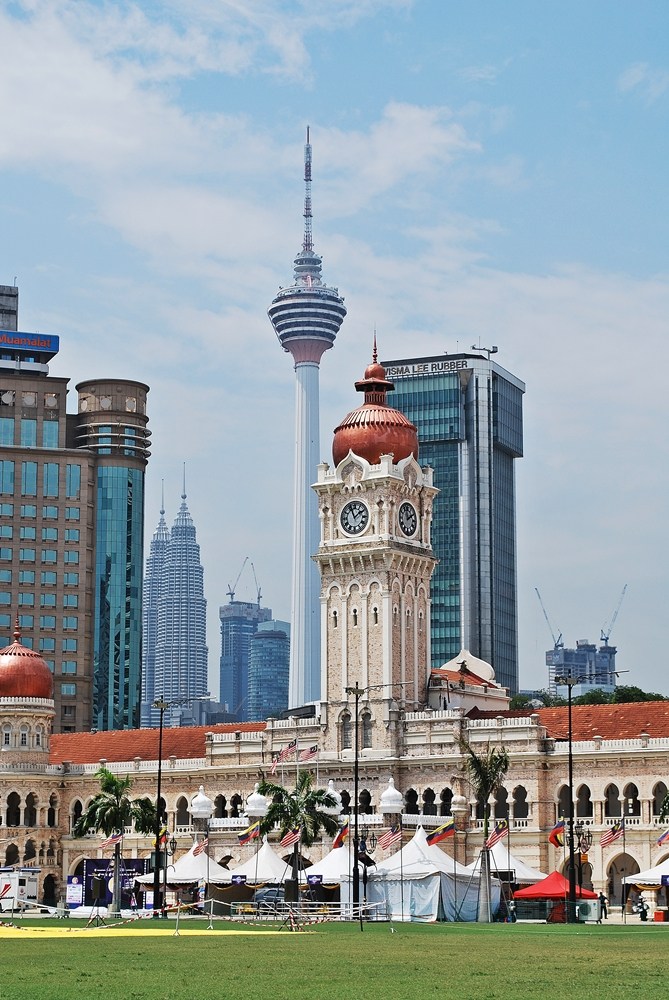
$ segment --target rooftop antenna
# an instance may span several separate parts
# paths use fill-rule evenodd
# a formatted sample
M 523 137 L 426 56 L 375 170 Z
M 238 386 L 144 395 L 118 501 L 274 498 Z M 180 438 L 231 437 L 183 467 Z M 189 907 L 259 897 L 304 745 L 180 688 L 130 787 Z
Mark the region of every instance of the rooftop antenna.
M 307 125 L 306 134 L 306 142 L 304 150 L 304 173 L 305 187 L 304 220 L 305 220 L 304 231 L 303 250 L 313 252 L 312 225 L 312 203 L 311 192 L 312 170 L 312 147 L 310 143 L 310 127 Z
M 485 347 L 479 344 L 480 345 L 471 345 L 471 349 L 482 353 L 486 353 L 489 361 L 492 354 L 496 354 L 498 351 L 498 346 L 493 346 L 490 348 Z
M 160 516 L 164 516 L 165 512 L 164 497 L 164 478 L 161 481 L 161 503 Z

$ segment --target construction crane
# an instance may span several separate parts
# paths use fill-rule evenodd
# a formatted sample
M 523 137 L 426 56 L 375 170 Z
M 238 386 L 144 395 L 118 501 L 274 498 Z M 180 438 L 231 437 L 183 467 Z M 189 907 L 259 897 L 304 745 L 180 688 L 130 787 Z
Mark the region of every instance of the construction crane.
M 257 597 L 257 604 L 260 608 L 261 596 L 262 596 L 260 587 L 259 587 L 253 562 L 251 562 L 251 567 L 255 584 Z
M 628 584 L 625 584 L 620 595 L 616 608 L 609 622 L 603 626 L 600 635 L 600 641 L 606 646 L 608 646 L 608 641 L 612 631 L 625 596 Z
M 562 640 L 562 632 L 560 632 L 556 638 L 555 632 L 550 621 L 541 596 L 539 590 L 535 586 L 535 591 L 537 595 L 542 611 L 552 636 L 554 645 L 554 649 L 562 648 L 564 644 Z
M 243 562 L 240 570 L 237 576 L 233 585 L 229 584 L 227 592 L 230 598 L 231 604 L 234 600 L 235 596 L 235 592 L 241 576 L 246 564 L 249 560 L 249 556 L 246 556 Z

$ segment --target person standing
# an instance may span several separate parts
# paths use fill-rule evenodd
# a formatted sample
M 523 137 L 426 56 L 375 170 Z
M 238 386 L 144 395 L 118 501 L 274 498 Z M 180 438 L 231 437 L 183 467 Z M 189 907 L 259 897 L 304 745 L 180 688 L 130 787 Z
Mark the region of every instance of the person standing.
M 600 906 L 600 917 L 597 923 L 601 923 L 602 918 L 608 919 L 608 911 L 607 909 L 608 899 L 602 891 L 600 890 L 598 898 Z

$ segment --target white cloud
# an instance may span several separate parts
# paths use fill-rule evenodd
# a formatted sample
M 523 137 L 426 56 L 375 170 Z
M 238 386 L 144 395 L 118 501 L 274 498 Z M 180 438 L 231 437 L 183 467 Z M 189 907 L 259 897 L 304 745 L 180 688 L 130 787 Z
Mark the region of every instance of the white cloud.
M 666 94 L 669 89 L 669 70 L 651 67 L 646 62 L 638 62 L 628 67 L 620 76 L 618 82 L 619 90 L 623 93 L 636 92 L 641 94 L 649 104 L 656 101 Z

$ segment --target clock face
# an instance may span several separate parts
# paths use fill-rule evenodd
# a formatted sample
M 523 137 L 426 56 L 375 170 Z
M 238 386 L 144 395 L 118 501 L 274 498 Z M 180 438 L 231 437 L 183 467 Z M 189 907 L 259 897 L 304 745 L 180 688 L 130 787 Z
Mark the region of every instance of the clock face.
M 417 526 L 417 516 L 415 508 L 409 502 L 405 502 L 400 505 L 398 518 L 400 527 L 405 536 L 414 536 Z
M 369 512 L 367 506 L 362 502 L 358 500 L 353 500 L 346 504 L 341 512 L 340 521 L 343 529 L 350 534 L 358 534 L 362 532 L 368 524 L 369 518 Z

